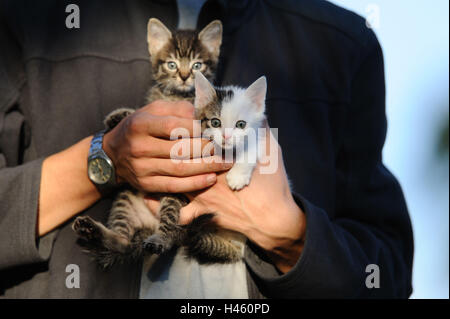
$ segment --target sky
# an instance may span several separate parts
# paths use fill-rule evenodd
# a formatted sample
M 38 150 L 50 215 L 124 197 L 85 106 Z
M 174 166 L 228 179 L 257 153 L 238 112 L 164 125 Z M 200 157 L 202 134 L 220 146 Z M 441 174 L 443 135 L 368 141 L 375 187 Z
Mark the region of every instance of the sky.
M 386 82 L 386 110 L 388 121 L 388 133 L 383 153 L 384 163 L 399 180 L 404 191 L 413 225 L 415 248 L 413 275 L 413 294 L 410 298 L 449 298 L 449 167 L 448 156 L 440 158 L 436 155 L 438 132 L 448 119 L 449 79 L 449 0 L 426 0 L 329 0 L 333 3 L 357 13 L 370 21 L 383 49 L 385 62 Z

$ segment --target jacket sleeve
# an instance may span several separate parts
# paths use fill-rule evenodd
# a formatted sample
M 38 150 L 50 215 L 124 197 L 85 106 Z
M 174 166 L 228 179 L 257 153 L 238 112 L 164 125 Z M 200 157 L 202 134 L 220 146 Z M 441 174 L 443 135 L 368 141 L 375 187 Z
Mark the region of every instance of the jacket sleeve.
M 31 136 L 31 131 L 26 122 L 20 107 L 20 93 L 25 81 L 19 46 L 2 16 L 2 12 L 0 10 L 0 41 L 2 48 L 0 52 L 0 271 L 10 267 L 44 261 L 49 257 L 50 253 L 52 240 L 51 235 L 38 239 L 36 235 L 36 227 L 42 158 L 23 163 L 23 154 L 27 146 L 27 142 Z
M 412 292 L 411 281 L 413 250 L 413 240 L 410 220 L 401 187 L 393 176 L 383 165 L 381 155 L 386 132 L 384 68 L 381 48 L 374 34 L 370 30 L 370 39 L 352 83 L 352 101 L 349 107 L 344 141 L 341 151 L 343 160 L 337 160 L 336 165 L 339 178 L 336 193 L 339 197 L 336 215 L 331 218 L 328 213 L 299 195 L 295 195 L 296 200 L 306 215 L 306 238 L 303 251 L 295 266 L 288 273 L 280 274 L 270 264 L 258 258 L 252 250 L 248 250 L 246 261 L 250 271 L 263 294 L 268 297 L 284 298 L 408 298 Z M 379 267 L 379 288 L 368 288 L 365 282 L 374 283 L 374 268 L 365 269 L 371 263 Z

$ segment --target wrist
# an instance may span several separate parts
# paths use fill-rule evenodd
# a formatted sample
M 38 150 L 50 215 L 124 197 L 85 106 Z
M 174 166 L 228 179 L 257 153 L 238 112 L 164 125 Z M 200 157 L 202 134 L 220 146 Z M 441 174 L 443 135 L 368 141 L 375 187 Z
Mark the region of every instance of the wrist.
M 103 139 L 103 150 L 106 154 L 111 160 L 115 168 L 115 180 L 117 184 L 120 184 L 124 182 L 124 180 L 121 176 L 120 174 L 120 170 L 118 169 L 115 143 L 114 142 L 114 137 L 112 134 L 113 130 L 111 130 L 104 134 Z
M 103 135 L 103 148 L 104 152 L 109 156 L 114 163 L 115 165 L 115 158 L 114 154 L 113 149 L 111 146 L 111 131 L 108 132 Z
M 116 184 L 116 179 L 115 166 L 112 160 L 105 151 L 105 147 L 104 138 L 105 130 L 102 130 L 94 135 L 93 139 L 91 141 L 88 157 L 88 176 L 91 181 L 103 195 L 107 195 L 115 188 Z
M 287 212 L 290 217 L 289 222 L 285 222 L 286 228 L 279 234 L 283 235 L 273 237 L 270 247 L 266 251 L 268 256 L 276 267 L 283 273 L 286 273 L 294 267 L 300 257 L 304 247 L 306 231 L 306 218 L 304 213 L 292 198 L 292 201 L 287 201 L 287 207 L 284 208 L 284 212 Z

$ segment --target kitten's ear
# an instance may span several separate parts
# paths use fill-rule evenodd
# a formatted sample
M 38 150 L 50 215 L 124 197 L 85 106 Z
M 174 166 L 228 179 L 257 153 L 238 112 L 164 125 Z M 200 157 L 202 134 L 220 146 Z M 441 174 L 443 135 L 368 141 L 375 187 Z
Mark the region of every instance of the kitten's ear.
M 207 105 L 215 98 L 216 94 L 214 87 L 211 84 L 206 78 L 200 71 L 195 71 L 195 98 L 194 105 L 196 109 L 202 109 Z
M 215 20 L 210 23 L 199 33 L 198 38 L 205 46 L 210 52 L 218 57 L 220 50 L 220 46 L 222 42 L 222 24 L 220 20 Z
M 151 18 L 148 23 L 147 30 L 147 39 L 149 52 L 151 56 L 155 55 L 158 51 L 162 49 L 167 42 L 173 37 L 169 29 L 159 20 L 155 18 Z
M 246 89 L 245 94 L 256 106 L 258 112 L 264 112 L 265 110 L 265 102 L 267 87 L 267 83 L 266 78 L 267 77 L 263 76 L 259 78 Z

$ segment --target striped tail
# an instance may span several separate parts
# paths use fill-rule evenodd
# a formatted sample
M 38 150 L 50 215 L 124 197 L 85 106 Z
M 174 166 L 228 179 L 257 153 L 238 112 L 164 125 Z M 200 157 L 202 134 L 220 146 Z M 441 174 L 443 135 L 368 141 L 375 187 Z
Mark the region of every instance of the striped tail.
M 219 263 L 233 263 L 239 261 L 242 257 L 242 248 L 216 233 L 216 228 L 211 222 L 215 214 L 206 214 L 198 217 L 191 222 L 187 227 L 187 232 L 185 240 L 185 244 L 188 252 L 188 256 L 196 259 L 200 264 Z

